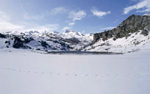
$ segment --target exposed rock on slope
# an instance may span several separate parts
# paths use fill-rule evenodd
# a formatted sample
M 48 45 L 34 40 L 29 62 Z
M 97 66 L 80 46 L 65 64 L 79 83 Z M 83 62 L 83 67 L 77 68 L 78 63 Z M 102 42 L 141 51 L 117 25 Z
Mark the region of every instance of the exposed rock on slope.
M 131 35 L 129 34 L 132 33 L 139 31 L 137 30 L 142 30 L 142 34 L 144 35 L 148 35 L 148 30 L 150 30 L 150 16 L 144 15 L 145 16 L 140 16 L 132 15 L 129 17 L 124 21 L 117 27 L 111 30 L 106 31 L 101 33 L 98 33 L 94 34 L 93 40 L 94 38 L 94 43 L 98 41 L 100 39 L 102 39 L 104 41 L 110 38 L 113 38 L 115 40 L 119 38 L 127 37 Z
M 136 51 L 143 48 L 144 48 L 146 44 L 148 48 L 150 44 L 150 16 L 147 15 L 141 16 L 132 15 L 129 17 L 124 21 L 117 27 L 111 30 L 106 31 L 101 33 L 98 33 L 94 34 L 94 42 L 93 44 L 89 46 L 84 49 L 86 51 L 96 51 L 113 52 L 119 52 L 123 53 Z
M 95 43 L 92 45 L 85 48 L 84 50 L 89 51 L 93 51 L 108 52 L 114 52 L 125 53 L 134 52 L 142 49 L 149 48 L 150 48 L 150 31 L 147 32 L 149 32 L 147 36 L 144 36 L 142 33 L 141 35 L 142 31 L 143 30 L 139 30 L 138 32 L 133 33 L 129 36 L 127 38 L 125 37 L 116 39 L 118 40 L 113 40 L 113 38 L 111 38 L 107 40 L 103 41 L 104 40 L 100 40 Z

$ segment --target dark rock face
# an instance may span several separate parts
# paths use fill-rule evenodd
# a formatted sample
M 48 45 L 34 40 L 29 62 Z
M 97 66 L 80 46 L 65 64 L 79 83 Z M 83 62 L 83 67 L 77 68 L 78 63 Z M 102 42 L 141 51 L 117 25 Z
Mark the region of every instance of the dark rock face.
M 46 43 L 48 42 L 42 41 L 40 41 L 41 45 L 46 48 L 50 48 L 50 46 Z
M 27 43 L 33 40 L 32 38 L 28 38 L 21 36 L 10 35 L 12 36 L 7 38 L 6 38 L 8 36 L 5 35 L 3 36 L 7 36 L 5 38 L 8 40 L 6 41 L 5 42 L 6 46 L 8 49 L 10 44 L 11 46 L 11 41 L 13 41 L 12 44 L 13 42 L 12 47 L 15 48 L 19 48 L 30 49 L 30 47 L 26 46 L 26 42 Z
M 147 35 L 148 31 L 149 29 L 150 31 L 150 16 L 142 16 L 132 15 L 129 17 L 124 21 L 117 27 L 111 30 L 105 31 L 101 33 L 98 33 L 94 34 L 93 39 L 94 43 L 96 42 L 101 38 L 102 40 L 106 40 L 110 38 L 114 37 L 115 39 L 129 36 L 130 33 L 133 33 L 139 31 L 137 30 L 142 30 L 142 33 L 140 34 Z M 145 30 L 146 29 L 148 30 Z
M 145 36 L 147 36 L 149 32 L 149 31 L 145 29 L 146 30 L 144 30 L 140 33 L 143 34 Z
M 0 38 L 6 38 L 7 36 L 3 34 L 0 33 Z
M 62 40 L 68 43 L 75 44 L 77 44 L 81 42 L 76 38 L 70 38 L 68 39 L 67 39 Z
M 16 48 L 24 48 L 23 42 L 20 38 L 15 36 L 14 38 L 14 42 L 13 47 Z

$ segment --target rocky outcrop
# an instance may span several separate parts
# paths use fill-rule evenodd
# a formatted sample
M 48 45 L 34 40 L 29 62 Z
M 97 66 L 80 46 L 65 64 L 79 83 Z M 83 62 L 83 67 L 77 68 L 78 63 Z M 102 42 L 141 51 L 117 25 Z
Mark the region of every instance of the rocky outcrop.
M 136 15 L 132 15 L 125 20 L 117 27 L 111 30 L 105 31 L 101 33 L 98 33 L 94 34 L 93 39 L 94 43 L 98 41 L 100 39 L 104 40 L 103 41 L 108 39 L 110 38 L 114 38 L 115 41 L 117 38 L 128 37 L 130 34 L 131 33 L 137 32 L 138 30 L 142 30 L 142 34 L 146 36 L 147 35 L 149 30 L 150 30 L 150 16 L 145 15 L 143 16 Z
M 7 36 L 3 34 L 0 33 L 0 38 L 6 38 Z

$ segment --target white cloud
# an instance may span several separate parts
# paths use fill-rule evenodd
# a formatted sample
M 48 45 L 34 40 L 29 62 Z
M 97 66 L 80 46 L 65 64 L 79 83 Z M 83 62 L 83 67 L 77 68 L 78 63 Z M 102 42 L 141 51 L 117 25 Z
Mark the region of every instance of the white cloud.
M 76 24 L 74 22 L 70 22 L 69 25 L 70 26 L 72 26 Z
M 85 30 L 81 31 L 82 34 L 86 33 L 85 32 Z
M 7 17 L 7 14 L 1 11 L 0 12 L 0 21 L 8 21 L 10 19 L 8 15 Z
M 131 11 L 133 10 L 137 10 L 137 12 L 149 12 L 150 10 L 150 0 L 141 0 L 141 1 L 134 5 L 126 7 L 125 9 L 124 7 L 124 13 L 122 14 L 127 14 Z M 143 10 L 138 10 L 141 9 Z
M 23 17 L 25 18 L 23 19 L 30 19 L 37 20 L 45 18 L 44 17 L 44 15 L 34 15 L 34 16 L 27 14 L 29 13 L 24 13 Z
M 46 11 L 42 13 L 37 15 L 33 15 L 26 12 L 24 13 L 23 18 L 25 19 L 27 19 L 30 20 L 28 19 L 33 20 L 40 20 L 45 18 L 43 17 L 49 17 L 47 16 L 54 15 L 59 13 L 63 13 L 67 11 L 68 10 L 64 7 L 57 7 L 55 8 L 50 11 Z
M 62 30 L 63 31 L 65 31 L 71 29 L 72 27 L 75 23 L 76 22 L 70 22 L 67 27 L 66 25 Z
M 27 28 L 23 31 L 37 31 L 41 32 L 45 31 L 49 32 L 50 31 L 54 31 L 58 29 L 59 25 L 57 24 L 48 24 L 41 26 L 37 24 L 34 24 L 34 27 L 30 27 L 32 28 L 28 27 L 29 28 L 26 27 Z
M 69 14 L 69 18 L 70 18 L 74 21 L 83 19 L 86 15 L 86 12 L 81 10 L 77 12 L 70 12 Z
M 10 21 L 10 17 L 4 12 L 0 11 L 0 32 L 15 31 L 23 32 L 24 31 L 32 31 L 30 30 L 35 31 L 40 31 L 38 32 L 47 31 L 54 31 L 58 29 L 59 25 L 57 24 L 50 24 L 42 25 L 42 26 L 38 24 L 32 23 L 20 22 L 20 25 L 15 24 L 11 22 Z
M 55 14 L 62 13 L 66 12 L 68 10 L 64 7 L 57 7 L 53 9 L 52 8 L 51 14 Z
M 70 29 L 71 28 L 67 26 L 63 28 L 62 31 L 65 31 Z
M 111 13 L 111 11 L 106 11 L 108 12 L 101 11 L 94 9 L 93 9 L 90 11 L 94 14 L 93 15 L 100 17 L 104 16 Z
M 25 26 L 17 25 L 13 24 L 9 22 L 0 22 L 0 32 L 14 31 L 22 31 L 24 27 Z
M 21 30 L 25 27 L 24 26 L 13 24 L 9 21 L 10 19 L 10 17 L 4 12 L 0 11 L 0 32 L 13 31 Z
M 112 23 L 118 23 L 119 19 L 117 19 Z
M 21 25 L 16 25 L 12 23 L 8 22 L 0 22 L 0 32 L 15 31 L 23 32 L 26 31 L 37 31 L 41 32 L 45 31 L 49 32 L 50 31 L 56 31 L 58 29 L 59 25 L 57 24 L 47 24 L 42 26 L 37 24 L 29 23 L 28 23 Z M 29 25 L 26 25 L 27 24 Z
M 101 29 L 102 30 L 110 30 L 116 27 L 106 27 Z

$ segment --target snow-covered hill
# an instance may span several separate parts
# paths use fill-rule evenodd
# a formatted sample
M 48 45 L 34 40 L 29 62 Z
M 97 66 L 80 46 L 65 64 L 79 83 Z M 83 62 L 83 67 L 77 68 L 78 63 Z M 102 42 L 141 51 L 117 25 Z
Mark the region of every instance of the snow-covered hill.
M 93 34 L 84 35 L 79 32 L 71 31 L 72 30 L 67 30 L 63 33 L 53 32 L 40 32 L 36 31 L 22 32 L 16 32 L 18 31 L 12 32 L 6 32 L 0 33 L 0 48 L 6 48 L 4 47 L 11 48 L 22 48 L 26 49 L 41 50 L 45 51 L 50 50 L 50 51 L 53 50 L 58 51 L 63 50 L 67 51 L 72 50 L 79 50 L 83 48 L 83 47 L 88 45 L 92 42 Z
M 130 34 L 130 36 L 117 39 L 111 38 L 107 40 L 104 41 L 101 39 L 93 45 L 89 46 L 83 50 L 89 51 L 93 51 L 108 52 L 115 52 L 128 53 L 140 50 L 147 48 L 150 48 L 150 31 L 148 31 L 148 35 L 144 36 L 145 35 L 141 34 L 142 32 L 140 29 L 139 31 L 134 33 Z
M 132 15 L 125 20 L 118 26 L 115 28 L 111 30 L 106 31 L 99 33 L 94 34 L 93 39 L 94 42 L 93 45 L 91 45 L 82 50 L 87 51 L 98 51 L 111 52 L 128 53 L 140 50 L 145 48 L 145 46 L 148 47 L 150 47 L 149 45 L 150 43 L 150 16 L 146 15 L 141 16 L 139 15 Z

